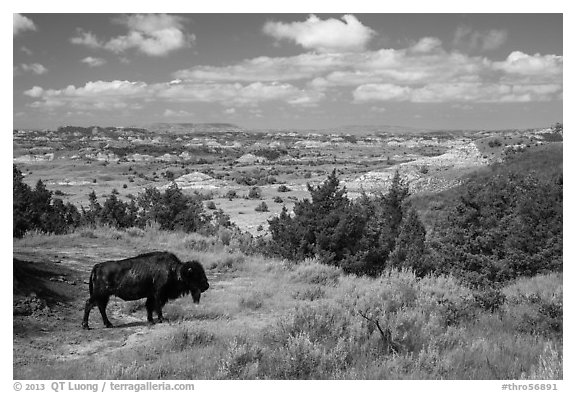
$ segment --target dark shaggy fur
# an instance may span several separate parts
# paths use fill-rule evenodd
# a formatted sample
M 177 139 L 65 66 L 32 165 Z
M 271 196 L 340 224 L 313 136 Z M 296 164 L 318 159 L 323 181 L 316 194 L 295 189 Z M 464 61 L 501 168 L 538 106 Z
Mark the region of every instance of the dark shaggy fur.
M 147 297 L 146 305 L 148 322 L 153 323 L 152 312 L 156 311 L 159 323 L 163 321 L 162 308 L 169 299 L 175 299 L 190 293 L 195 303 L 200 301 L 201 293 L 207 290 L 209 286 L 203 267 L 199 262 L 195 261 L 183 263 L 173 254 L 168 252 L 153 252 L 117 261 L 108 261 L 96 264 L 92 270 L 89 282 L 90 297 L 86 302 L 82 327 L 88 330 L 88 320 L 91 309 L 97 304 L 102 316 L 103 322 L 106 327 L 112 327 L 105 310 L 110 296 L 114 295 L 124 300 L 135 300 Z

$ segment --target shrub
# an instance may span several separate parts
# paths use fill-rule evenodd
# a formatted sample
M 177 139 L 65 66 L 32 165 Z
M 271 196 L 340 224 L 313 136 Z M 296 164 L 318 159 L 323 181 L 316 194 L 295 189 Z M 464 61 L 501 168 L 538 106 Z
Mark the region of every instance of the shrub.
M 295 299 L 312 301 L 326 297 L 325 296 L 325 292 L 321 285 L 314 285 L 295 291 L 292 296 Z
M 261 192 L 260 188 L 256 187 L 252 187 L 249 192 L 248 194 L 248 198 L 253 199 L 260 199 L 262 195 L 261 196 Z
M 332 266 L 328 266 L 320 263 L 316 260 L 310 260 L 310 259 L 296 266 L 295 271 L 292 273 L 291 278 L 296 281 L 310 284 L 329 285 L 336 285 L 342 273 L 341 269 Z
M 214 210 L 217 208 L 215 202 L 213 201 L 208 201 L 206 205 L 207 209 Z
M 232 238 L 232 231 L 228 229 L 224 228 L 219 228 L 218 233 L 218 237 L 221 243 L 226 246 L 230 245 L 230 242 Z
M 248 308 L 246 309 L 255 310 L 260 309 L 263 305 L 264 301 L 263 299 L 264 297 L 262 293 L 258 292 L 250 292 L 250 293 L 242 295 L 239 300 L 239 307 L 243 309 Z
M 203 236 L 196 234 L 190 234 L 185 237 L 183 241 L 184 247 L 191 250 L 204 252 L 213 249 L 216 243 L 216 239 Z
M 539 356 L 539 360 L 537 365 L 531 368 L 530 373 L 522 373 L 520 379 L 543 380 L 563 380 L 563 356 L 552 343 L 547 343 L 542 354 Z
M 255 379 L 258 370 L 259 362 L 262 357 L 262 349 L 258 347 L 245 342 L 235 337 L 231 342 L 218 368 L 217 377 L 221 379 Z
M 264 202 L 263 202 L 255 208 L 255 211 L 260 212 L 268 212 L 269 210 L 267 204 Z
M 491 288 L 487 288 L 482 291 L 478 292 L 474 294 L 474 299 L 477 305 L 484 310 L 492 313 L 499 309 L 505 301 L 506 297 L 500 290 Z
M 273 199 L 274 202 L 277 203 L 282 203 L 284 202 L 282 198 L 278 196 L 275 196 Z
M 278 193 L 279 192 L 288 192 L 292 190 L 285 185 L 283 184 L 281 185 L 277 188 Z
M 127 228 L 126 232 L 130 237 L 144 237 L 145 233 L 145 232 L 143 229 L 135 227 L 131 228 Z
M 498 139 L 493 139 L 488 142 L 489 147 L 494 148 L 494 147 L 498 147 L 502 146 L 502 142 Z
M 225 196 L 227 198 L 231 201 L 233 199 L 237 198 L 237 192 L 234 190 L 228 190 Z
M 227 254 L 218 254 L 214 255 L 211 259 L 206 265 L 209 270 L 216 270 L 217 272 L 221 272 L 234 271 L 240 268 L 240 267 L 245 261 L 245 257 L 243 254 L 239 253 L 230 254 L 226 253 Z

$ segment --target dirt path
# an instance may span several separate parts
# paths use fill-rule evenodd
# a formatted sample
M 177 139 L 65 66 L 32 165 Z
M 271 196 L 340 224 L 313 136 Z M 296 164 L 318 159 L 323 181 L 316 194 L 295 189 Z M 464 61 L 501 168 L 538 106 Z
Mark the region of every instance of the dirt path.
M 102 359 L 109 353 L 139 345 L 152 331 L 169 327 L 171 323 L 149 325 L 146 320 L 146 311 L 137 307 L 133 314 L 127 311 L 127 303 L 115 298 L 111 299 L 107 309 L 108 315 L 116 328 L 110 329 L 104 328 L 98 310 L 93 308 L 90 318 L 91 330 L 82 330 L 81 323 L 85 301 L 88 296 L 88 277 L 94 263 L 102 260 L 102 248 L 94 246 L 71 250 L 53 250 L 49 248 L 36 248 L 14 249 L 14 278 L 13 355 L 14 379 L 35 379 L 33 370 L 45 364 L 89 359 L 95 361 Z M 209 274 L 211 285 L 217 287 L 217 282 L 224 278 Z M 107 254 L 115 254 L 114 250 L 105 250 Z

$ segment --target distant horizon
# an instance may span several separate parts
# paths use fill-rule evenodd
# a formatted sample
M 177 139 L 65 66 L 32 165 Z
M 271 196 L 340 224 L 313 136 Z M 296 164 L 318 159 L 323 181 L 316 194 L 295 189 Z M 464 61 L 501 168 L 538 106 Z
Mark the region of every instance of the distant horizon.
M 56 131 L 61 127 L 79 127 L 88 128 L 93 127 L 106 128 L 110 127 L 117 128 L 136 128 L 147 129 L 152 125 L 160 124 L 181 125 L 187 124 L 199 126 L 207 126 L 219 124 L 221 125 L 225 124 L 246 131 L 328 131 L 333 130 L 344 133 L 346 128 L 359 128 L 363 127 L 370 128 L 386 127 L 399 129 L 427 131 L 433 132 L 436 131 L 502 131 L 519 130 L 542 129 L 551 128 L 557 123 L 562 123 L 562 121 L 554 122 L 550 124 L 542 125 L 535 125 L 527 127 L 489 128 L 428 128 L 408 126 L 393 124 L 351 124 L 331 127 L 319 128 L 307 128 L 285 127 L 280 128 L 268 127 L 259 128 L 255 127 L 245 127 L 236 123 L 214 122 L 165 122 L 159 122 L 147 124 L 112 125 L 92 124 L 83 125 L 79 124 L 62 124 L 55 127 L 14 127 L 13 130 L 19 130 L 42 131 L 46 130 L 51 131 Z
M 146 124 L 165 121 L 203 123 L 226 122 L 241 124 L 244 129 L 284 129 L 307 130 L 336 128 L 348 124 L 384 125 L 393 124 L 420 129 L 447 130 L 488 130 L 533 128 L 535 124 L 553 124 L 563 119 L 563 14 L 152 14 L 14 14 L 13 45 L 13 127 L 32 129 L 56 128 L 62 124 L 99 124 L 103 119 L 114 124 Z

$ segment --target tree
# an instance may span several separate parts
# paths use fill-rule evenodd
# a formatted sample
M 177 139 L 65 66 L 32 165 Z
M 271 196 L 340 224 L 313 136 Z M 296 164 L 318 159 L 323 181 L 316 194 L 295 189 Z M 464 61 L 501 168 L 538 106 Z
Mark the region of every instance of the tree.
M 404 217 L 400 226 L 398 236 L 395 243 L 395 247 L 389 257 L 389 265 L 400 268 L 411 268 L 419 276 L 424 276 L 429 270 L 426 261 L 426 244 L 425 246 L 426 233 L 425 229 L 415 209 L 410 208 Z
M 106 200 L 100 214 L 100 221 L 105 224 L 118 228 L 125 228 L 130 226 L 127 217 L 127 205 L 118 198 L 116 193 L 112 193 Z
M 64 204 L 62 200 L 58 198 L 52 199 L 52 192 L 48 190 L 41 180 L 37 182 L 35 188 L 31 189 L 28 185 L 23 182 L 24 177 L 20 170 L 15 166 L 13 166 L 13 237 L 22 237 L 27 231 L 32 229 L 55 234 L 65 233 L 70 226 L 78 226 L 80 223 L 80 215 L 77 208 L 69 203 Z
M 352 209 L 352 205 L 346 195 L 345 187 L 340 188 L 338 179 L 334 169 L 324 182 L 320 185 L 315 187 L 308 184 L 307 187 L 312 199 L 305 199 L 296 203 L 294 207 L 294 217 L 290 216 L 284 206 L 280 216 L 269 219 L 269 229 L 272 235 L 273 245 L 277 253 L 286 258 L 297 259 L 318 255 L 324 263 L 339 265 L 341 260 L 350 253 L 361 236 L 364 223 L 360 218 L 356 209 Z
M 23 182 L 24 177 L 21 171 L 13 164 L 13 236 L 18 238 L 23 236 L 27 230 L 31 229 L 32 223 L 32 215 L 30 210 L 32 195 L 32 191 L 28 185 Z
M 387 265 L 389 255 L 395 247 L 404 212 L 403 207 L 409 195 L 409 189 L 396 170 L 389 189 L 386 194 L 380 194 L 372 198 L 363 193 L 356 203 L 361 212 L 359 215 L 365 222 L 361 237 L 356 248 L 358 252 L 352 254 L 341 264 L 345 271 L 357 274 L 366 274 L 375 276 L 381 273 Z
M 159 212 L 161 197 L 161 193 L 157 188 L 153 187 L 146 187 L 143 193 L 139 193 L 137 197 L 137 202 L 139 209 L 138 226 L 143 227 L 149 223 L 158 221 L 157 218 Z
M 94 190 L 88 195 L 89 201 L 89 206 L 87 210 L 82 207 L 82 218 L 83 222 L 89 225 L 93 226 L 97 225 L 100 221 L 101 217 L 102 207 L 98 201 L 96 194 Z
M 491 285 L 521 276 L 531 276 L 544 272 L 562 270 L 562 175 L 540 180 L 532 174 L 512 172 L 495 176 L 481 182 L 469 181 L 465 186 L 465 191 L 437 231 L 437 236 L 433 243 L 435 254 L 435 269 L 440 272 L 457 274 L 472 284 L 479 286 Z

